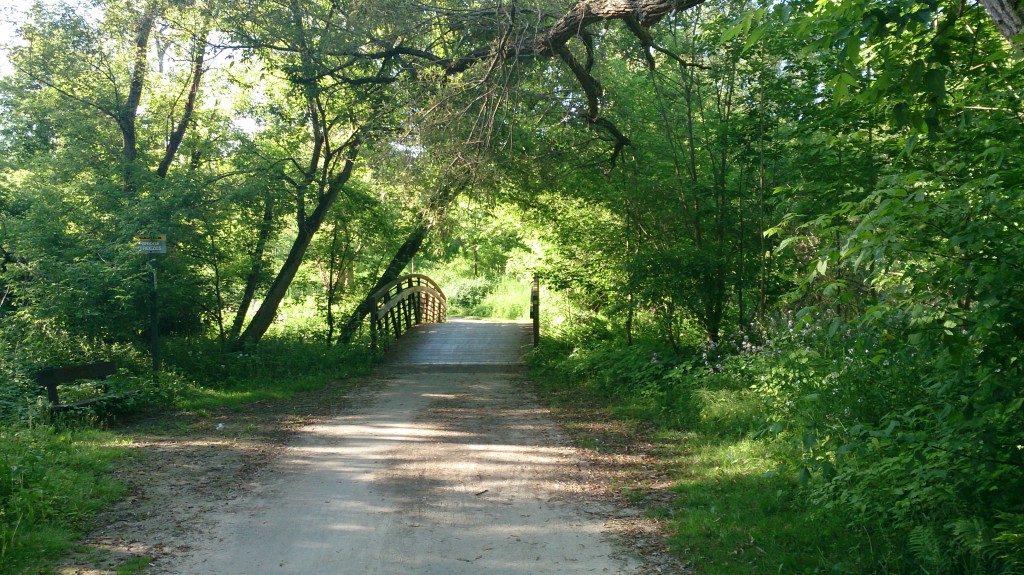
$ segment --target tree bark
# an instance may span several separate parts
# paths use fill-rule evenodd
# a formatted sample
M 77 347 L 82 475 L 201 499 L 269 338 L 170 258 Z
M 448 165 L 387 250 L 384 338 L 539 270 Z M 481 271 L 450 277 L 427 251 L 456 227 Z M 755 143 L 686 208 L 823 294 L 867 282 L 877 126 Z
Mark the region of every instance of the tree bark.
M 263 272 L 264 256 L 273 227 L 273 221 L 274 201 L 272 196 L 267 196 L 264 205 L 264 213 L 258 233 L 257 241 L 253 252 L 251 268 L 246 280 L 244 291 L 229 334 L 229 339 L 233 340 L 238 337 L 255 294 L 256 287 Z
M 339 342 L 346 345 L 351 343 L 364 319 L 372 310 L 373 302 L 372 298 L 373 294 L 392 281 L 401 276 L 402 272 L 419 250 L 432 226 L 422 222 L 408 237 L 392 258 L 378 280 L 351 314 L 343 327 L 339 337 Z
M 1020 36 L 1024 35 L 1024 0 L 982 0 L 982 3 L 1000 31 L 1010 42 L 1015 48 L 1020 49 L 1024 48 L 1024 39 Z
M 158 13 L 158 2 L 150 1 L 146 6 L 139 22 L 134 43 L 134 60 L 128 95 L 124 103 L 118 106 L 116 114 L 116 121 L 122 136 L 122 161 L 123 193 L 126 198 L 134 198 L 138 191 L 138 183 L 136 162 L 138 153 L 138 141 L 136 119 L 142 96 L 148 64 L 147 59 L 149 39 Z
M 675 12 L 684 11 L 704 3 L 707 0 L 584 0 L 579 2 L 554 24 L 543 33 L 531 40 L 532 46 L 524 51 L 543 56 L 551 56 L 571 39 L 580 35 L 582 31 L 591 25 L 608 20 L 634 18 L 639 25 L 646 28 L 655 24 L 668 15 Z
M 157 169 L 157 177 L 165 178 L 173 160 L 182 142 L 193 115 L 197 99 L 202 77 L 205 71 L 204 67 L 206 38 L 208 32 L 204 31 L 196 41 L 189 90 L 182 115 L 177 125 L 169 137 L 164 156 Z

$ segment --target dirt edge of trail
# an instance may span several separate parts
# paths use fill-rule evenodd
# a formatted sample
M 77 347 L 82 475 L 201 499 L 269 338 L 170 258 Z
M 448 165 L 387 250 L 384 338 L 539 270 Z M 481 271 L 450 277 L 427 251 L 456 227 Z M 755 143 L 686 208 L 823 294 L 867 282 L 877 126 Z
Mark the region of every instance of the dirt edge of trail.
M 300 395 L 288 401 L 253 403 L 240 412 L 229 411 L 199 415 L 187 413 L 136 423 L 119 431 L 132 439 L 132 455 L 120 464 L 114 474 L 129 487 L 124 499 L 97 517 L 94 528 L 84 539 L 78 549 L 55 569 L 60 575 L 112 575 L 144 571 L 143 567 L 153 561 L 156 572 L 163 561 L 191 550 L 182 542 L 210 527 L 208 516 L 217 508 L 247 494 L 303 429 L 350 409 L 353 403 L 371 400 L 375 376 L 371 375 Z M 544 409 L 574 443 L 584 440 L 594 448 L 574 447 L 584 464 L 573 496 L 599 507 L 607 530 L 642 560 L 645 573 L 692 573 L 691 569 L 667 549 L 664 524 L 629 503 L 637 500 L 663 502 L 672 493 L 658 471 L 660 465 L 637 429 L 609 420 L 599 412 L 583 409 Z

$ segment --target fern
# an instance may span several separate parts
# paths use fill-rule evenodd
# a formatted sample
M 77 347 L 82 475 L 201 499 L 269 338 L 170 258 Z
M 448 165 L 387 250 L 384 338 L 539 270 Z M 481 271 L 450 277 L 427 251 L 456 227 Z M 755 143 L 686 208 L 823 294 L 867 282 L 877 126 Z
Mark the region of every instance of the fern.
M 957 519 L 951 525 L 952 539 L 956 547 L 957 553 L 962 559 L 965 571 L 971 573 L 979 573 L 999 572 L 991 570 L 991 566 L 997 563 L 997 549 L 993 546 L 991 533 L 982 519 L 975 517 Z
M 996 528 L 997 534 L 994 538 L 994 548 L 1004 568 L 1003 573 L 1016 575 L 1024 573 L 1024 514 L 1016 513 L 1000 513 Z
M 923 572 L 935 575 L 941 575 L 949 573 L 949 562 L 945 556 L 938 536 L 931 527 L 923 525 L 917 525 L 910 531 L 908 546 L 915 560 L 920 566 Z

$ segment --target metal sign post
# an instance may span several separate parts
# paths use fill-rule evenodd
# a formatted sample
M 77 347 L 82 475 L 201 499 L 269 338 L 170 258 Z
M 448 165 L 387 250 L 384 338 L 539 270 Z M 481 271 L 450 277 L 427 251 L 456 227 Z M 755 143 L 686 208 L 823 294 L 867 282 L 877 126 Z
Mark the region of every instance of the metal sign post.
M 532 332 L 533 338 L 533 346 L 536 347 L 539 345 L 540 337 L 540 288 L 539 276 L 534 275 L 531 293 L 531 305 L 530 316 L 533 321 Z
M 139 252 L 147 255 L 151 279 L 150 302 L 150 331 L 153 379 L 154 383 L 158 383 L 159 373 L 158 313 L 157 284 L 157 277 L 155 261 L 156 254 L 167 254 L 167 243 L 165 234 L 157 236 L 136 236 L 135 239 Z

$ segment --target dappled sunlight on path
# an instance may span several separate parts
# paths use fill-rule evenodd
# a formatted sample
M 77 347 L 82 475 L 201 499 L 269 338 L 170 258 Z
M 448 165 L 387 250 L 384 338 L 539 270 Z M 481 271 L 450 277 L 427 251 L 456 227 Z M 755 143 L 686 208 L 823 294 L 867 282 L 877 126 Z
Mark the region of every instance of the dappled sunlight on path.
M 597 509 L 583 509 L 571 495 L 580 462 L 526 390 L 517 362 L 527 332 L 521 325 L 463 321 L 431 334 L 429 328 L 396 346 L 396 360 L 380 369 L 377 379 L 354 399 L 358 407 L 304 431 L 301 443 L 290 448 L 251 496 L 227 506 L 214 517 L 214 528 L 189 556 L 164 566 L 165 572 L 185 574 L 211 573 L 256 574 L 270 573 L 489 574 L 633 573 L 637 564 L 615 548 L 606 535 Z M 435 340 L 453 334 L 460 343 L 455 347 Z

